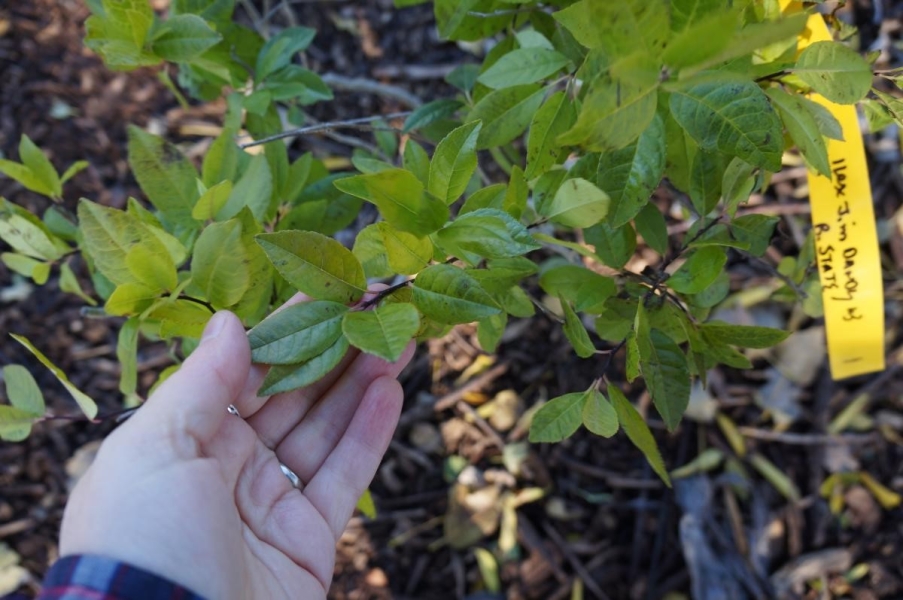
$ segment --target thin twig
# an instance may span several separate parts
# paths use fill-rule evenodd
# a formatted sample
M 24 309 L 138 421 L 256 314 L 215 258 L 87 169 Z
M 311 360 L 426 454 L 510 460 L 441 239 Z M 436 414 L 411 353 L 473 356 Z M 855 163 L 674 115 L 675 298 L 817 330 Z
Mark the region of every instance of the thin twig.
M 412 108 L 417 108 L 423 104 L 422 100 L 405 89 L 398 86 L 383 83 L 369 79 L 361 78 L 352 78 L 332 73 L 326 73 L 320 77 L 327 85 L 334 89 L 358 93 L 369 93 L 395 100 Z
M 263 138 L 239 144 L 240 148 L 244 149 L 276 141 L 287 138 L 305 135 L 343 128 L 352 128 L 358 125 L 371 123 L 381 119 L 389 119 L 405 117 L 411 114 L 410 111 L 406 111 L 383 115 L 357 118 L 341 121 L 325 122 L 289 130 Z
M 853 445 L 873 443 L 881 438 L 876 434 L 854 434 L 834 435 L 812 434 L 772 431 L 748 427 L 738 427 L 739 432 L 744 436 L 750 438 L 787 444 L 792 445 L 813 446 L 835 444 L 842 444 Z
M 609 596 L 603 591 L 592 575 L 586 568 L 569 546 L 565 540 L 557 530 L 546 519 L 542 523 L 543 529 L 555 545 L 559 548 L 578 576 L 582 579 L 585 586 L 597 596 L 601 600 L 609 600 Z
M 780 280 L 795 292 L 799 298 L 804 299 L 808 298 L 808 293 L 804 290 L 794 281 L 779 271 L 771 264 L 762 258 L 739 249 L 735 249 L 743 255 L 749 262 L 754 262 L 769 271 L 770 274 Z

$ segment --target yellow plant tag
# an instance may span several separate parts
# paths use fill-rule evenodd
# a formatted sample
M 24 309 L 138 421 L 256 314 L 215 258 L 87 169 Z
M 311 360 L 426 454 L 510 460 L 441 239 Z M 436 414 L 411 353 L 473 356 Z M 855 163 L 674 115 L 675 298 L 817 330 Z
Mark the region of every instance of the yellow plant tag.
M 879 249 L 868 170 L 857 111 L 854 105 L 838 105 L 813 92 L 809 98 L 830 111 L 842 127 L 844 141 L 826 139 L 832 172 L 831 179 L 809 169 L 808 179 L 817 261 L 822 289 L 830 365 L 833 378 L 840 379 L 885 369 L 884 346 L 884 298 Z M 806 28 L 799 38 L 799 50 L 813 43 L 833 39 L 821 14 L 813 14 L 808 19 Z M 787 12 L 796 12 L 802 8 L 798 2 L 781 0 L 781 8 Z

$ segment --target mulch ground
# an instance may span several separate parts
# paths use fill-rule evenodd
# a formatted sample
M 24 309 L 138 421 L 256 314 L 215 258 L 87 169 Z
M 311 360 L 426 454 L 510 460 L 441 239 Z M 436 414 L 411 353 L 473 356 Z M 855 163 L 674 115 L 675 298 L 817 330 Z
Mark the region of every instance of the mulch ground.
M 903 508 L 884 510 L 861 485 L 845 490 L 843 513 L 833 516 L 818 490 L 828 473 L 843 469 L 864 470 L 895 492 L 903 492 L 900 403 L 903 381 L 897 360 L 883 373 L 837 383 L 831 381 L 817 335 L 821 324 L 790 312 L 788 305 L 736 309 L 735 318 L 788 323 L 817 334 L 779 354 L 761 354 L 752 372 L 713 372 L 708 390 L 696 395 L 697 419 L 687 418 L 673 435 L 651 419 L 669 468 L 686 464 L 707 446 L 733 452 L 709 414 L 716 407 L 742 428 L 749 451 L 770 459 L 800 489 L 800 501 L 790 502 L 743 460 L 666 489 L 623 434 L 607 440 L 581 432 L 559 445 L 528 445 L 522 418 L 538 400 L 587 387 L 605 365 L 605 358 L 577 360 L 558 326 L 542 316 L 512 324 L 496 356 L 481 352 L 472 327 L 458 327 L 448 336 L 425 345 L 402 377 L 407 402 L 397 434 L 371 488 L 380 512 L 375 520 L 355 518 L 340 542 L 332 598 L 527 598 L 768 598 L 768 583 L 787 589 L 785 598 L 903 598 Z M 130 122 L 163 133 L 196 157 L 210 140 L 196 133 L 220 122 L 223 105 L 182 109 L 151 70 L 112 74 L 80 43 L 87 9 L 77 0 L 37 0 L 0 5 L 0 153 L 15 157 L 19 136 L 26 132 L 60 168 L 84 158 L 92 165 L 68 185 L 64 204 L 71 210 L 82 195 L 111 206 L 123 206 L 129 196 L 142 197 L 126 164 L 125 129 Z M 292 3 L 292 20 L 320 30 L 307 59 L 318 72 L 394 85 L 426 101 L 453 93 L 441 79 L 456 63 L 480 60 L 457 46 L 437 41 L 429 6 L 393 11 L 391 1 Z M 83 469 L 92 450 L 115 425 L 55 420 L 40 424 L 25 443 L 0 445 L 0 545 L 0 594 L 16 591 L 9 551 L 16 552 L 27 576 L 17 592 L 28 598 L 57 554 L 57 534 L 71 476 Z M 84 317 L 81 302 L 60 292 L 56 280 L 35 288 L 0 267 L 0 331 L 27 335 L 101 406 L 101 415 L 120 409 L 115 343 L 120 321 Z M 902 192 L 898 138 L 869 138 L 886 273 L 889 350 L 897 357 L 903 252 L 898 214 Z M 793 168 L 778 175 L 769 196 L 756 209 L 783 215 L 778 237 L 768 257 L 773 263 L 795 250 L 807 223 L 803 170 Z M 338 89 L 336 102 L 313 107 L 313 117 L 328 120 L 384 113 L 407 108 L 397 97 Z M 47 393 L 49 407 L 57 414 L 71 414 L 71 402 L 50 375 L 6 335 L 0 337 L 0 364 L 27 364 Z M 863 416 L 871 421 L 863 432 L 829 440 L 825 435 L 830 420 L 864 391 L 871 395 Z M 171 361 L 164 344 L 146 344 L 138 359 L 143 391 Z M 771 278 L 767 269 L 738 260 L 731 268 L 734 290 L 753 287 Z M 296 142 L 292 151 L 312 150 L 323 156 L 349 155 L 350 149 L 333 139 L 313 137 Z M 47 202 L 1 177 L 0 195 L 40 213 Z M 806 376 L 788 385 L 772 367 L 811 354 Z M 867 45 L 878 34 L 871 12 L 856 9 Z M 782 408 L 795 416 L 788 430 L 776 432 L 773 415 Z M 628 392 L 650 413 L 648 397 L 637 387 Z M 485 584 L 494 568 L 501 583 L 501 594 Z M 270 25 L 282 27 L 291 19 L 276 10 Z M 894 32 L 893 14 L 884 14 L 886 31 Z M 622 373 L 622 359 L 616 356 L 610 374 Z M 486 550 L 501 559 L 486 568 Z

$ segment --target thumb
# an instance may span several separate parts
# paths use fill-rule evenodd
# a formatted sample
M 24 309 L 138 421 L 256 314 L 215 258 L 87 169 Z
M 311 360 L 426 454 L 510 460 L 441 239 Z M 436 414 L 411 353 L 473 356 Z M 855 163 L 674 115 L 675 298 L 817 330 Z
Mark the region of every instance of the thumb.
M 178 371 L 165 381 L 148 400 L 144 408 L 135 417 L 145 417 L 145 424 L 154 423 L 153 428 L 166 425 L 169 433 L 180 435 L 185 434 L 201 443 L 209 441 L 218 430 L 224 418 L 228 416 L 227 407 L 235 402 L 243 389 L 250 370 L 250 349 L 248 340 L 241 322 L 232 312 L 222 311 L 215 314 L 206 325 L 200 344 Z

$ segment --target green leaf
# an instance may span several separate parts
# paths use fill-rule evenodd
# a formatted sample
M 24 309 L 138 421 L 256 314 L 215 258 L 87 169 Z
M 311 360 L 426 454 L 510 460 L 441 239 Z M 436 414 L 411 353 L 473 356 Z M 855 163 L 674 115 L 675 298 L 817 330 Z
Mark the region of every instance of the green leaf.
M 596 350 L 580 318 L 574 311 L 570 304 L 563 297 L 559 296 L 565 320 L 564 327 L 564 331 L 565 335 L 573 347 L 578 356 L 582 358 L 588 358 L 594 355 Z
M 511 171 L 509 182 L 505 195 L 502 201 L 502 209 L 515 219 L 520 219 L 527 206 L 527 202 L 529 193 L 529 186 L 525 178 L 523 170 L 518 166 L 514 166 Z
M 203 291 L 206 298 L 215 308 L 226 308 L 237 304 L 249 287 L 251 276 L 248 266 L 248 258 L 241 243 L 242 225 L 236 218 L 222 223 L 213 223 L 205 228 L 196 242 L 191 267 L 192 282 Z
M 443 98 L 429 102 L 415 109 L 405 120 L 403 128 L 403 133 L 408 133 L 414 130 L 423 128 L 436 122 L 450 117 L 464 105 L 460 100 L 447 98 Z
M 172 14 L 195 14 L 201 16 L 206 20 L 219 23 L 231 20 L 234 9 L 235 0 L 174 0 L 171 5 L 170 9 Z
M 423 148 L 423 147 L 409 138 L 405 143 L 403 154 L 403 163 L 404 169 L 412 172 L 423 185 L 427 186 L 429 182 L 430 162 L 429 156 Z
M 195 169 L 176 147 L 157 136 L 148 133 L 134 126 L 128 126 L 128 156 L 129 164 L 140 186 L 150 201 L 167 219 L 171 219 L 174 223 L 193 223 L 191 213 L 199 194 L 195 182 L 198 174 Z
M 591 310 L 604 303 L 607 299 L 617 293 L 617 287 L 613 279 L 601 275 L 587 268 L 575 265 L 561 265 L 544 271 L 540 277 L 539 283 L 543 290 L 550 295 L 559 296 L 570 302 L 576 303 L 578 310 Z
M 628 223 L 618 228 L 613 228 L 604 221 L 584 231 L 584 235 L 587 242 L 595 247 L 595 253 L 604 264 L 615 269 L 620 269 L 628 262 L 633 255 L 636 248 L 636 235 L 632 226 Z
M 692 351 L 703 355 L 711 360 L 710 364 L 721 363 L 739 369 L 752 369 L 752 364 L 748 358 L 736 350 L 730 345 L 717 339 L 704 330 L 701 329 L 696 333 L 688 331 L 691 349 Z
M 791 502 L 796 503 L 800 501 L 801 495 L 798 488 L 792 479 L 785 473 L 762 455 L 757 453 L 753 453 L 748 456 L 749 463 L 777 490 Z
M 70 165 L 60 178 L 61 184 L 64 184 L 69 180 L 83 170 L 90 166 L 89 162 L 84 160 L 80 160 L 75 162 Z
M 649 329 L 648 323 L 642 323 L 643 310 L 638 310 L 636 330 L 641 372 L 657 409 L 669 430 L 676 428 L 689 402 L 690 386 L 690 374 L 685 356 L 678 345 L 668 336 L 656 329 Z
M 174 290 L 178 284 L 178 277 L 175 266 L 169 254 L 154 251 L 148 245 L 136 244 L 130 248 L 126 256 L 126 266 L 138 282 L 142 283 L 152 288 L 160 290 Z
M 289 391 L 307 386 L 319 380 L 336 367 L 348 351 L 349 343 L 345 336 L 340 336 L 333 344 L 324 351 L 308 361 L 292 365 L 278 365 L 271 367 L 264 380 L 258 393 L 259 396 L 267 396 Z
M 333 100 L 332 90 L 328 87 L 319 75 L 298 65 L 291 64 L 268 76 L 262 89 L 268 92 L 273 101 L 291 100 L 302 106 L 306 106 L 322 101 Z
M 102 4 L 104 11 L 104 16 L 130 35 L 135 46 L 140 48 L 144 45 L 147 35 L 153 25 L 154 15 L 150 6 L 142 0 L 103 0 Z
M 218 213 L 223 209 L 232 192 L 233 188 L 231 181 L 225 180 L 207 189 L 200 197 L 192 210 L 192 218 L 202 221 L 214 219 Z
M 82 247 L 92 259 L 97 270 L 114 283 L 118 285 L 136 281 L 136 277 L 129 268 L 126 260 L 129 252 L 136 245 L 141 244 L 146 245 L 151 252 L 167 253 L 167 248 L 151 232 L 151 227 L 145 226 L 135 214 L 105 207 L 82 198 L 78 207 L 79 224 L 82 231 Z
M 630 440 L 644 455 L 652 468 L 667 485 L 671 488 L 671 482 L 655 440 L 648 426 L 620 389 L 609 383 L 608 388 L 608 395 L 617 413 L 620 424 Z
M 463 193 L 477 166 L 476 145 L 482 123 L 475 121 L 464 125 L 450 132 L 437 146 L 430 165 L 429 180 L 427 188 L 429 192 L 449 205 L 456 201 Z
M 45 415 L 45 404 L 42 392 L 31 374 L 26 368 L 20 365 L 8 365 L 3 367 L 2 371 L 5 384 L 7 397 L 11 405 L 16 408 L 37 417 Z
M 335 187 L 342 191 L 375 204 L 384 218 L 396 228 L 420 236 L 428 235 L 443 226 L 449 218 L 449 212 L 445 202 L 425 191 L 423 185 L 412 172 L 401 169 L 391 169 L 382 172 L 345 178 L 335 182 Z
M 724 9 L 725 3 L 721 0 L 671 0 L 670 4 L 671 14 L 671 28 L 673 32 L 679 33 L 694 25 L 704 20 L 713 13 Z
M 552 201 L 543 207 L 543 214 L 553 222 L 569 227 L 587 228 L 598 223 L 608 214 L 610 199 L 606 194 L 591 182 L 581 178 L 567 179 L 559 188 Z
M 503 145 L 515 139 L 525 131 L 542 103 L 546 91 L 537 84 L 528 84 L 493 91 L 485 96 L 476 104 L 467 117 L 467 122 L 482 121 L 482 128 L 478 138 L 477 151 Z
M 608 438 L 614 436 L 617 432 L 619 428 L 618 415 L 615 409 L 609 401 L 597 390 L 593 389 L 587 398 L 582 410 L 582 417 L 583 423 L 589 431 L 597 435 Z
M 234 218 L 246 205 L 259 221 L 264 221 L 270 207 L 274 185 L 272 172 L 265 156 L 259 153 L 251 159 L 240 180 L 235 185 L 226 201 L 216 215 L 215 219 L 221 221 Z
M 457 267 L 441 264 L 431 266 L 419 273 L 414 283 L 413 294 L 413 302 L 424 316 L 440 323 L 453 324 L 477 321 L 501 312 L 496 303 L 475 279 Z
M 619 342 L 628 338 L 633 329 L 638 302 L 634 299 L 628 299 L 612 297 L 605 302 L 604 308 L 595 322 L 595 329 L 598 336 L 609 342 Z
M 688 192 L 696 212 L 701 216 L 709 215 L 716 207 L 722 196 L 722 186 L 725 175 L 730 172 L 732 166 L 749 165 L 751 170 L 753 166 L 739 158 L 734 158 L 729 165 L 725 167 L 725 157 L 717 152 L 712 152 L 701 149 L 697 149 L 692 158 L 689 186 Z
M 599 164 L 597 185 L 610 196 L 612 205 L 609 211 L 608 220 L 613 227 L 620 227 L 635 217 L 646 204 L 660 183 L 665 170 L 665 133 L 662 119 L 656 116 L 635 143 L 619 150 L 603 153 Z
M 843 141 L 844 139 L 842 128 L 836 117 L 824 106 L 813 101 L 806 97 L 797 95 L 797 97 L 805 108 L 813 115 L 818 125 L 819 130 L 824 137 L 836 140 Z
M 12 271 L 29 278 L 33 279 L 36 284 L 41 285 L 47 282 L 50 272 L 50 264 L 21 254 L 9 253 L 3 252 L 0 256 L 0 260 Z
M 669 22 L 669 8 L 664 0 L 625 0 L 617 2 L 601 2 L 597 0 L 582 0 L 552 15 L 582 44 L 589 48 L 600 48 L 610 57 L 624 56 L 641 49 L 654 56 L 660 55 L 670 35 Z
M 202 180 L 204 185 L 210 188 L 223 181 L 231 181 L 235 178 L 238 165 L 240 149 L 234 141 L 235 131 L 226 128 L 213 142 L 204 157 L 202 168 Z
M 159 219 L 152 213 L 146 209 L 134 198 L 128 198 L 126 213 L 130 218 L 139 222 L 143 228 L 141 242 L 156 247 L 158 251 L 168 253 L 177 267 L 188 259 L 188 250 L 177 238 L 163 229 Z M 186 237 L 193 240 L 193 235 L 189 232 Z
M 727 165 L 723 172 L 721 184 L 721 193 L 727 213 L 733 218 L 739 205 L 747 201 L 757 184 L 757 169 L 745 161 L 735 157 Z
M 637 232 L 643 237 L 647 245 L 663 256 L 667 254 L 669 245 L 667 226 L 664 216 L 657 206 L 651 202 L 636 216 L 635 223 L 637 228 Z
M 461 216 L 436 233 L 436 239 L 443 248 L 473 265 L 477 264 L 483 259 L 491 259 L 508 258 L 522 255 L 541 247 L 533 238 L 522 224 L 505 212 L 495 209 L 488 208 L 474 211 Z
M 363 201 L 359 198 L 345 193 L 335 186 L 335 182 L 347 177 L 347 173 L 337 173 L 323 178 L 306 187 L 297 200 L 297 205 L 277 224 L 277 230 L 303 229 L 316 231 L 325 235 L 333 235 L 351 224 L 357 217 L 360 212 Z
M 352 253 L 338 242 L 319 233 L 302 231 L 286 231 L 268 234 L 261 234 L 256 237 L 257 241 L 264 250 L 277 270 L 292 286 L 315 299 L 348 303 L 355 302 L 361 298 L 366 290 L 366 281 L 361 264 Z
M 305 27 L 290 27 L 283 30 L 278 34 L 270 38 L 259 52 L 255 68 L 255 77 L 256 81 L 262 81 L 270 75 L 288 65 L 295 54 L 305 49 L 309 46 L 316 34 L 316 30 Z
M 444 0 L 440 0 L 434 4 L 435 17 L 440 36 L 445 39 L 449 39 L 460 26 L 468 14 L 478 0 L 466 0 L 460 1 Z
M 44 261 L 55 261 L 64 255 L 69 249 L 68 245 L 54 236 L 40 220 L 8 202 L 4 200 L 0 205 L 0 238 L 18 252 L 27 256 Z
M 137 387 L 137 357 L 138 337 L 140 322 L 139 318 L 133 317 L 125 321 L 119 331 L 116 349 L 116 355 L 121 369 L 119 385 L 119 391 L 127 397 L 136 393 Z
M 230 309 L 244 322 L 250 325 L 256 324 L 270 311 L 276 274 L 266 254 L 257 243 L 254 236 L 262 230 L 261 224 L 257 223 L 250 211 L 246 209 L 239 214 L 238 218 L 242 223 L 241 246 L 247 258 L 247 268 L 251 275 L 248 289 L 237 304 Z
M 771 241 L 775 227 L 780 220 L 779 217 L 757 214 L 753 214 L 735 218 L 730 225 L 730 229 L 735 238 L 739 241 L 749 244 L 749 253 L 755 256 L 760 256 L 764 255 Z
M 151 50 L 163 59 L 174 62 L 187 62 L 200 55 L 215 45 L 221 40 L 222 36 L 212 29 L 202 17 L 195 15 L 183 14 L 170 17 L 158 27 L 151 43 Z
M 375 519 L 377 516 L 377 511 L 370 491 L 369 489 L 364 491 L 357 503 L 356 508 L 364 515 L 371 519 Z M 420 2 L 420 0 L 395 0 L 396 5 L 404 5 L 404 3 L 413 4 Z
M 514 50 L 506 54 L 480 75 L 477 81 L 493 89 L 499 89 L 538 82 L 554 74 L 569 64 L 569 58 L 553 50 L 539 47 L 528 47 Z
M 497 315 L 491 316 L 481 320 L 478 322 L 477 337 L 481 348 L 488 353 L 495 353 L 504 334 L 508 319 L 507 314 L 503 312 Z
M 675 119 L 703 149 L 739 157 L 753 165 L 775 172 L 780 171 L 783 146 L 782 125 L 767 98 L 757 84 L 750 81 L 729 81 L 717 80 L 697 84 L 685 89 L 680 88 L 673 90 L 670 101 L 670 109 Z
M 456 67 L 446 76 L 445 81 L 462 92 L 469 93 L 472 91 L 476 83 L 476 80 L 480 73 L 480 65 L 471 63 L 461 64 Z
M 568 438 L 575 433 L 582 423 L 582 412 L 588 396 L 593 390 L 583 392 L 569 393 L 552 399 L 540 407 L 533 416 L 530 428 L 529 441 L 533 443 L 556 443 Z
M 500 292 L 491 292 L 490 294 L 496 302 L 505 312 L 511 316 L 521 318 L 527 318 L 532 317 L 535 313 L 535 308 L 533 302 L 528 294 L 521 287 L 514 285 Z M 481 271 L 467 271 L 472 275 Z M 483 270 L 484 274 L 490 272 Z
M 151 287 L 143 283 L 135 282 L 127 282 L 117 286 L 107 300 L 104 306 L 105 313 L 115 316 L 130 316 L 137 315 L 151 307 L 161 294 L 161 290 L 155 287 Z
M 159 336 L 164 339 L 170 339 L 177 337 L 196 339 L 200 338 L 207 323 L 213 315 L 207 308 L 196 303 L 182 299 L 170 299 L 155 307 L 147 315 L 147 320 L 159 320 Z
M 59 176 L 52 164 L 42 151 L 32 141 L 27 135 L 23 134 L 20 140 L 19 149 L 20 159 L 25 166 L 34 174 L 34 176 L 51 190 L 51 197 L 59 199 L 62 195 L 62 184 Z
M 26 411 L 9 406 L 4 405 L 0 405 L 0 439 L 11 442 L 16 442 L 25 440 L 30 434 L 32 425 L 38 417 Z
M 343 304 L 327 301 L 311 301 L 288 306 L 268 317 L 248 332 L 253 362 L 258 363 L 281 365 L 290 365 L 305 362 L 319 355 L 333 345 L 342 334 L 342 317 L 349 311 Z
M 538 268 L 534 262 L 524 257 L 514 257 L 512 258 L 490 260 L 487 265 L 489 269 L 476 269 L 468 270 L 467 273 L 475 277 L 483 288 L 490 293 L 501 293 L 517 284 L 523 279 L 537 272 Z
M 728 46 L 734 36 L 738 22 L 738 14 L 734 11 L 728 11 L 710 12 L 701 19 L 674 36 L 669 42 L 662 57 L 665 64 L 672 68 L 679 69 L 698 64 L 718 54 Z
M 789 336 L 791 332 L 766 327 L 735 325 L 717 321 L 701 324 L 701 330 L 705 332 L 708 339 L 715 340 L 722 343 L 747 348 L 769 348 L 783 341 Z
M 50 197 L 54 197 L 54 190 L 49 184 L 41 179 L 25 165 L 4 159 L 0 159 L 0 172 L 16 181 L 26 188 L 36 193 Z
M 872 70 L 868 63 L 855 51 L 840 43 L 829 41 L 821 41 L 809 45 L 801 52 L 794 68 L 793 73 L 830 101 L 840 104 L 853 104 L 865 98 L 872 86 Z
M 810 166 L 825 177 L 831 177 L 831 172 L 826 143 L 820 131 L 819 125 L 815 117 L 808 109 L 808 105 L 804 104 L 801 96 L 788 93 L 779 88 L 771 88 L 765 91 L 779 113 L 790 136 Z
M 399 303 L 381 306 L 372 311 L 355 311 L 346 313 L 341 323 L 342 331 L 352 345 L 367 353 L 380 357 L 389 362 L 397 361 L 420 328 L 420 316 L 413 304 Z
M 876 100 L 867 99 L 860 103 L 868 124 L 869 132 L 875 133 L 882 130 L 886 127 L 895 122 L 895 118 L 886 107 L 884 104 Z M 2 161 L 0 161 L 0 171 L 2 171 Z
M 98 410 L 97 406 L 91 398 L 79 390 L 73 385 L 62 371 L 57 367 L 39 350 L 28 340 L 25 337 L 14 334 L 9 335 L 33 354 L 60 382 L 73 397 L 84 414 L 90 419 L 94 419 L 97 414 Z
M 366 278 L 383 278 L 392 276 L 397 273 L 388 265 L 388 258 L 383 235 L 377 223 L 368 226 L 359 232 L 355 239 L 352 253 L 361 262 Z
M 621 149 L 635 141 L 653 120 L 656 112 L 658 90 L 660 83 L 660 63 L 649 55 L 637 54 L 625 60 L 618 77 L 605 76 L 596 81 L 584 102 L 577 120 L 573 127 L 557 139 L 558 143 L 564 145 L 577 145 L 592 151 L 603 152 Z
M 571 128 L 577 120 L 575 105 L 562 90 L 551 95 L 533 117 L 530 125 L 527 143 L 527 168 L 524 175 L 528 179 L 532 179 L 546 172 L 554 165 L 558 163 L 563 150 L 557 142 L 558 137 Z
M 713 246 L 706 246 L 694 251 L 692 255 L 668 278 L 667 285 L 672 289 L 680 293 L 692 294 L 701 292 L 713 282 L 721 272 L 727 260 L 727 255 L 724 249 Z
M 685 77 L 708 68 L 748 55 L 759 49 L 796 37 L 804 28 L 809 15 L 804 12 L 781 19 L 749 24 L 734 34 L 729 45 L 720 52 L 712 57 L 683 70 L 681 74 Z M 711 15 L 711 8 L 702 9 Z
M 380 222 L 375 225 L 382 237 L 389 268 L 397 274 L 408 275 L 413 275 L 427 267 L 432 259 L 434 250 L 433 245 L 428 237 L 417 237 L 412 234 L 395 229 L 388 222 Z
M 625 374 L 627 381 L 631 383 L 637 379 L 641 375 L 640 366 L 640 353 L 638 341 L 638 335 L 634 328 L 630 330 L 625 342 L 626 351 L 625 368 Z
M 103 3 L 106 8 L 103 15 L 96 14 L 88 18 L 85 24 L 85 45 L 101 55 L 107 67 L 116 70 L 129 70 L 142 66 L 155 65 L 161 62 L 160 58 L 145 50 L 145 41 L 154 19 L 154 14 L 147 0 L 123 0 L 115 2 L 107 0 Z
M 465 200 L 458 213 L 459 217 L 471 212 L 481 209 L 490 208 L 504 210 L 505 199 L 507 195 L 507 185 L 499 183 L 482 188 L 473 193 Z

